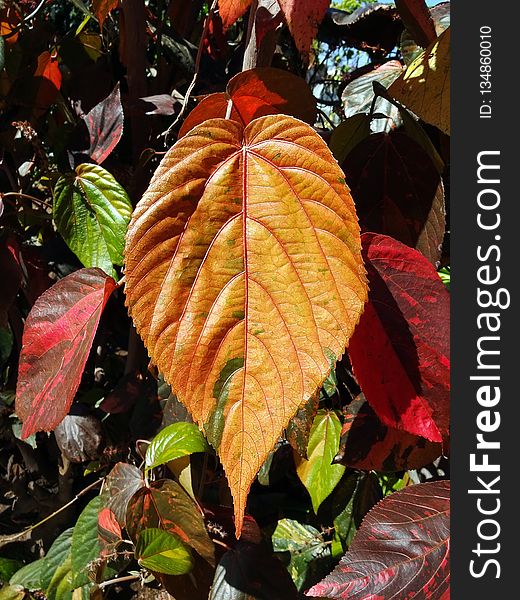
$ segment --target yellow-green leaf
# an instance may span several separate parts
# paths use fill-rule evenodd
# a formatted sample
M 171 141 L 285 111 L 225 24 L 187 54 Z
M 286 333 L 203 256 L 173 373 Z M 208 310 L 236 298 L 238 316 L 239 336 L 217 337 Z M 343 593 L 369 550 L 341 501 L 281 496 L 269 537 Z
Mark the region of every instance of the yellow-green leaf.
M 321 504 L 333 490 L 340 480 L 345 470 L 344 466 L 340 464 L 331 464 L 338 451 L 341 432 L 341 423 L 336 413 L 326 410 L 319 410 L 315 418 L 310 433 L 306 460 L 295 453 L 295 459 L 297 470 L 297 474 L 311 496 L 312 504 L 315 514 Z
M 142 531 L 139 535 L 135 550 L 135 554 L 140 565 L 150 570 L 160 573 L 172 575 L 180 575 L 189 572 L 193 565 L 193 560 L 189 550 L 176 536 L 158 528 L 150 528 Z
M 437 127 L 446 134 L 450 135 L 450 44 L 451 28 L 448 27 L 434 42 L 411 63 L 403 74 L 389 88 L 389 94 L 402 103 L 424 121 Z
M 365 271 L 360 253 L 359 228 L 353 202 L 342 172 L 325 143 L 310 126 L 292 117 L 277 115 L 255 119 L 244 129 L 238 122 L 214 118 L 195 127 L 167 152 L 130 221 L 125 252 L 126 295 L 129 311 L 151 357 L 218 452 L 225 469 L 234 500 L 237 533 L 240 534 L 249 488 L 265 459 L 298 407 L 317 392 L 330 370 L 329 356 L 341 357 L 363 309 L 367 294 Z

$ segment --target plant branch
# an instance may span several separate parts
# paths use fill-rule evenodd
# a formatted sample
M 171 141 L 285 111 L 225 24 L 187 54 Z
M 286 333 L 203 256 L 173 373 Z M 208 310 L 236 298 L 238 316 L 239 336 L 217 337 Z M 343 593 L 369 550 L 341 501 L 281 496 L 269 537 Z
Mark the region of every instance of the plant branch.
M 5 193 L 0 193 L 0 198 L 2 199 L 12 197 L 18 197 L 24 199 L 29 200 L 44 207 L 48 209 L 52 209 L 51 205 L 43 200 L 37 198 L 33 196 L 27 194 L 16 192 L 7 192 Z
M 17 34 L 22 28 L 24 24 L 28 22 L 36 16 L 43 8 L 48 0 L 41 0 L 34 10 L 28 15 L 24 17 L 20 23 L 2 38 L 7 39 Z
M 108 580 L 97 585 L 100 590 L 102 590 L 110 585 L 116 584 L 118 583 L 140 579 L 140 575 L 136 574 L 133 575 L 129 575 Z
M 68 508 L 89 491 L 93 489 L 104 481 L 105 477 L 102 477 L 86 487 L 77 494 L 74 498 L 58 509 L 37 523 L 18 533 L 0 536 L 0 547 L 7 544 L 24 538 L 31 532 L 56 516 Z
M 194 74 L 191 82 L 185 94 L 181 108 L 177 116 L 171 125 L 160 136 L 165 138 L 165 142 L 167 142 L 171 132 L 181 119 L 186 111 L 191 94 L 197 82 L 204 46 L 204 42 L 208 34 L 210 23 L 217 6 L 217 0 L 213 0 L 208 12 L 208 14 L 205 20 L 203 30 L 196 57 L 194 69 Z

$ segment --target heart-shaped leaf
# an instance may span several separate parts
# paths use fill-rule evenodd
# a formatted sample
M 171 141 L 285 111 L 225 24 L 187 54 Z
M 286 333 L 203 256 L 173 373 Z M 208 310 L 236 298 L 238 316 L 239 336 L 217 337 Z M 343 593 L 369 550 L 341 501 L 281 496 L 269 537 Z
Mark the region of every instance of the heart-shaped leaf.
M 130 500 L 138 490 L 144 486 L 144 481 L 142 473 L 137 467 L 126 463 L 117 463 L 108 475 L 105 482 L 105 490 L 109 497 L 107 502 L 107 506 L 114 514 L 120 527 L 124 527 L 126 523 L 126 517 L 127 507 Z
M 142 529 L 155 528 L 160 528 L 177 536 L 185 543 L 190 546 L 209 563 L 214 565 L 214 546 L 206 530 L 203 517 L 195 503 L 179 484 L 170 480 L 161 480 L 136 492 L 128 504 L 126 522 L 126 528 L 133 539 L 137 539 Z
M 394 493 L 382 500 L 365 518 L 348 551 L 334 571 L 307 592 L 307 596 L 349 600 L 370 600 L 374 598 L 442 598 L 449 589 L 449 550 L 450 546 L 449 527 L 450 512 L 449 501 L 450 486 L 448 481 L 415 485 Z
M 189 572 L 193 565 L 193 560 L 189 551 L 177 537 L 161 529 L 155 528 L 151 528 L 143 530 L 139 535 L 135 549 L 135 555 L 140 565 L 152 571 L 173 575 L 180 575 Z
M 207 442 L 196 424 L 190 423 L 178 422 L 170 425 L 161 430 L 155 437 L 147 449 L 145 459 L 146 469 L 151 469 L 183 456 L 198 452 L 203 452 L 207 450 Z
M 310 89 L 305 80 L 289 72 L 274 68 L 258 68 L 239 73 L 230 80 L 224 93 L 216 93 L 206 96 L 187 117 L 178 133 L 180 138 L 197 125 L 209 119 L 221 117 L 225 118 L 230 108 L 229 118 L 246 125 L 256 118 L 279 113 L 290 115 L 305 121 L 312 125 L 316 116 L 316 101 Z
M 370 288 L 369 301 L 349 345 L 349 354 L 355 375 L 367 400 L 384 424 L 440 443 L 448 435 L 449 419 L 449 378 L 450 374 L 449 347 L 449 295 L 433 266 L 420 253 L 389 237 L 370 233 L 362 236 L 363 250 Z
M 341 423 L 336 413 L 326 410 L 318 410 L 310 431 L 306 460 L 299 455 L 295 455 L 295 459 L 298 476 L 305 486 L 311 497 L 314 512 L 317 513 L 319 507 L 339 482 L 345 470 L 344 465 L 331 464 L 339 448 L 341 428 Z
M 99 269 L 81 269 L 60 280 L 40 296 L 31 310 L 25 324 L 17 384 L 16 411 L 23 424 L 22 434 L 24 438 L 39 430 L 50 431 L 58 425 L 67 413 L 75 397 L 104 306 L 116 286 L 115 281 Z
M 434 42 L 411 63 L 403 74 L 389 87 L 389 93 L 427 123 L 434 125 L 446 134 L 450 135 L 450 43 L 451 29 L 448 27 Z
M 91 164 L 80 164 L 73 173 L 60 177 L 54 189 L 53 217 L 57 228 L 67 244 L 85 266 L 102 268 L 108 275 L 117 276 L 112 265 L 121 265 L 125 234 L 132 211 L 132 206 L 126 192 L 110 173 L 100 166 Z
M 367 291 L 356 216 L 344 175 L 321 138 L 307 124 L 287 116 L 269 116 L 254 120 L 245 129 L 235 121 L 214 119 L 196 127 L 167 153 L 133 215 L 125 248 L 127 302 L 131 316 L 151 356 L 177 396 L 185 404 L 221 457 L 234 499 L 237 533 L 240 533 L 247 495 L 255 475 L 296 410 L 318 390 L 330 370 L 330 356 L 341 356 L 363 309 Z

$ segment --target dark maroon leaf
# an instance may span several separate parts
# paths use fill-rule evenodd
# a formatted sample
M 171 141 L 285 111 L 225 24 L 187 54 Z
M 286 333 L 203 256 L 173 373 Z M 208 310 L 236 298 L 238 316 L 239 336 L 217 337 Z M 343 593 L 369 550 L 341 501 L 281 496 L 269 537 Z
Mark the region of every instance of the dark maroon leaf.
M 144 394 L 147 387 L 144 382 L 142 377 L 136 370 L 122 377 L 115 387 L 103 400 L 98 407 L 106 413 L 115 414 L 119 414 L 127 412 L 133 407 L 141 395 Z
M 342 430 L 339 451 L 333 462 L 343 464 L 352 468 L 370 471 L 394 472 L 420 468 L 430 463 L 441 455 L 442 451 L 441 444 L 429 441 L 424 438 L 384 425 L 377 416 L 361 394 L 347 407 Z
M 210 589 L 212 584 L 215 567 L 211 565 L 197 554 L 194 553 L 193 558 L 194 564 L 191 572 L 184 575 L 166 575 L 158 573 L 154 573 L 155 577 L 157 578 L 172 597 L 181 600 L 208 600 Z
M 448 436 L 450 373 L 449 348 L 449 294 L 432 265 L 418 252 L 387 236 L 368 233 L 362 235 L 363 256 L 369 280 L 369 301 L 350 341 L 348 350 L 354 373 L 368 402 L 384 424 L 438 442 Z
M 195 503 L 179 484 L 171 480 L 161 480 L 137 491 L 128 504 L 126 520 L 126 529 L 135 541 L 142 530 L 150 528 L 160 528 L 179 537 L 182 541 L 195 549 L 204 559 L 214 566 L 214 547 L 206 530 L 203 517 Z
M 79 270 L 63 278 L 42 294 L 35 303 L 27 319 L 24 330 L 18 377 L 16 401 L 16 413 L 23 422 L 22 434 L 24 438 L 39 430 L 50 431 L 56 427 L 68 412 L 79 386 L 81 378 L 104 306 L 116 286 L 115 281 L 98 268 Z
M 72 462 L 78 463 L 98 458 L 101 449 L 104 443 L 104 437 L 100 421 L 94 415 L 66 415 L 59 425 L 55 428 L 54 432 L 57 444 L 63 454 Z
M 377 598 L 440 600 L 449 591 L 449 551 L 450 547 L 449 526 L 450 510 L 449 503 L 450 485 L 448 480 L 411 486 L 392 494 L 383 500 L 366 516 L 349 549 L 333 572 L 307 592 L 307 596 L 351 600 L 373 600 Z
M 294 600 L 298 597 L 296 588 L 283 564 L 262 544 L 256 544 L 240 541 L 235 547 L 224 554 L 217 567 L 210 595 L 208 600 Z
M 90 143 L 90 147 L 88 153 L 91 159 L 97 163 L 100 164 L 108 157 L 120 140 L 123 132 L 124 115 L 120 97 L 120 91 L 118 83 L 109 96 L 91 109 L 88 114 L 83 117 L 89 133 Z
M 393 131 L 389 133 L 379 133 L 368 137 L 361 141 L 347 157 L 343 164 L 347 182 L 351 188 L 361 226 L 364 230 L 388 235 L 412 247 L 419 249 L 434 265 L 439 261 L 445 228 L 444 194 L 441 180 L 435 165 L 430 157 L 420 145 L 405 133 L 401 131 Z
M 104 491 L 106 491 L 108 498 L 106 506 L 113 512 L 120 526 L 124 527 L 126 523 L 126 517 L 127 507 L 130 500 L 138 490 L 144 486 L 144 481 L 142 473 L 137 467 L 126 463 L 117 463 L 106 478 Z

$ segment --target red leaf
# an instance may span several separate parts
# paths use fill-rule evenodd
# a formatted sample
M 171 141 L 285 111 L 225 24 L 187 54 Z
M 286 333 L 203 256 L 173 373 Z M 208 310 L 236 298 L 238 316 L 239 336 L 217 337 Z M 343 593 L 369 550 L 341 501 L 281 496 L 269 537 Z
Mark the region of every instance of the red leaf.
M 92 10 L 95 15 L 98 19 L 101 27 L 103 26 L 104 21 L 111 12 L 119 6 L 119 0 L 92 0 Z
M 398 11 L 405 26 L 412 35 L 415 41 L 421 46 L 425 48 L 436 39 L 437 35 L 434 22 L 425 0 L 396 0 L 395 4 Z
M 91 109 L 88 114 L 83 117 L 89 133 L 90 141 L 89 157 L 100 165 L 106 159 L 118 143 L 122 136 L 124 116 L 120 96 L 119 84 L 118 83 L 109 96 Z
M 182 137 L 196 126 L 208 119 L 221 117 L 225 119 L 229 98 L 226 92 L 222 92 L 206 95 L 188 115 L 183 123 L 178 136 L 180 139 Z M 229 117 L 233 120 L 240 121 L 240 117 L 235 107 L 232 107 L 232 111 Z
M 246 12 L 250 5 L 252 0 L 219 0 L 218 5 L 219 9 L 219 13 L 222 19 L 224 30 L 228 29 L 233 24 Z
M 373 470 L 387 472 L 394 472 L 420 468 L 430 463 L 441 455 L 442 451 L 441 444 L 429 441 L 424 438 L 393 428 L 385 426 L 379 419 L 361 393 L 346 409 L 345 419 L 341 434 L 339 451 L 334 459 L 334 463 L 340 463 L 353 468 L 366 471 Z
M 113 468 L 106 478 L 104 491 L 106 491 L 108 498 L 106 506 L 112 511 L 118 523 L 121 527 L 125 527 L 127 506 L 134 494 L 145 485 L 142 472 L 138 468 L 131 464 L 119 462 Z
M 448 480 L 411 486 L 392 494 L 383 500 L 366 516 L 349 549 L 334 571 L 307 592 L 306 596 L 354 600 L 369 600 L 389 598 L 402 599 L 409 598 L 439 600 L 447 596 L 449 589 L 449 556 L 450 544 L 449 527 L 450 509 L 449 502 L 450 484 Z
M 102 540 L 108 542 L 113 542 L 122 539 L 122 531 L 113 511 L 109 508 L 105 507 L 98 513 L 98 533 Z
M 115 281 L 99 268 L 76 271 L 59 281 L 40 296 L 30 312 L 25 325 L 18 377 L 16 400 L 16 413 L 23 422 L 22 437 L 26 437 L 39 430 L 49 431 L 55 428 L 67 414 L 79 386 L 82 374 L 105 303 L 115 288 Z
M 303 79 L 281 69 L 269 68 L 257 68 L 237 74 L 229 81 L 226 92 L 213 94 L 205 97 L 200 103 L 188 116 L 184 122 L 179 133 L 180 138 L 197 125 L 211 118 L 225 118 L 229 102 L 233 102 L 230 118 L 246 125 L 256 118 L 273 114 L 288 114 L 307 122 L 313 125 L 316 114 L 316 103 L 307 84 Z
M 367 400 L 384 424 L 438 442 L 447 435 L 449 422 L 449 295 L 433 266 L 418 252 L 387 236 L 369 233 L 362 235 L 363 255 L 369 279 L 369 301 L 351 340 L 348 349 L 354 372 Z
M 59 66 L 56 52 L 51 53 L 46 51 L 38 55 L 38 64 L 34 76 L 41 79 L 36 93 L 35 104 L 36 108 L 46 108 L 53 103 L 61 87 L 62 79 L 62 75 Z
M 328 8 L 331 0 L 278 0 L 292 36 L 298 49 L 303 55 L 309 52 L 312 41 L 316 35 L 318 27 L 323 19 Z

